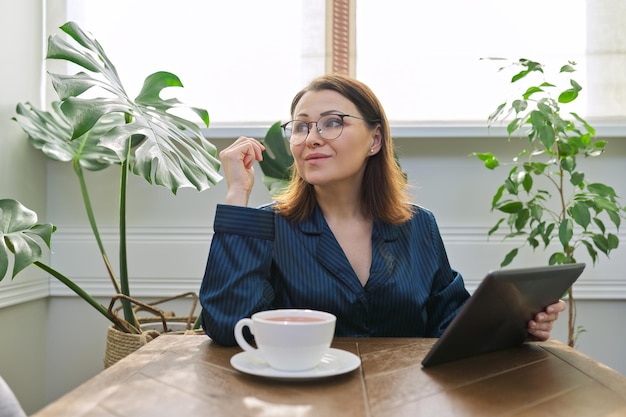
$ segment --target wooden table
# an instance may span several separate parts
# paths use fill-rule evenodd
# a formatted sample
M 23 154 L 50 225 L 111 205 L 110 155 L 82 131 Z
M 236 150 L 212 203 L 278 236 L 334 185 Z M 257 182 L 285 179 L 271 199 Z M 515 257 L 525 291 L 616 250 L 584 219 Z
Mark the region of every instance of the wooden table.
M 435 339 L 337 339 L 333 346 L 359 355 L 362 362 L 360 368 L 344 375 L 306 382 L 280 381 L 247 375 L 232 368 L 229 361 L 241 349 L 221 347 L 204 336 L 168 336 L 161 336 L 35 414 L 36 417 L 59 416 L 121 417 L 252 416 L 270 417 L 405 416 L 626 416 L 626 377 L 590 358 L 558 342 L 535 343 L 430 368 L 422 368 L 420 362 Z

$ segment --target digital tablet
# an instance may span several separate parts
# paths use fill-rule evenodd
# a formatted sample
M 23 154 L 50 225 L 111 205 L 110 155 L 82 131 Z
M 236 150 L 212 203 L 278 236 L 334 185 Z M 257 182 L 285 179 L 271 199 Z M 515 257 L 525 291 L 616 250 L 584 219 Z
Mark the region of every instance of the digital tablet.
M 522 344 L 528 336 L 527 324 L 535 315 L 549 305 L 558 301 L 578 278 L 585 267 L 584 263 L 513 269 L 506 269 L 489 272 L 484 279 L 422 361 L 424 367 L 430 366 L 515 346 Z

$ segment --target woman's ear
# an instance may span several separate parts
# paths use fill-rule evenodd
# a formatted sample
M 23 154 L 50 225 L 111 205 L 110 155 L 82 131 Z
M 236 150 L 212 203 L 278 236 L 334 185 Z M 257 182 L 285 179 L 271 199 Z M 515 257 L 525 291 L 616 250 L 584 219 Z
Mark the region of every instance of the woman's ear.
M 374 130 L 372 136 L 372 143 L 370 149 L 370 155 L 374 155 L 378 153 L 379 152 L 382 145 L 382 129 L 380 124 L 378 124 Z

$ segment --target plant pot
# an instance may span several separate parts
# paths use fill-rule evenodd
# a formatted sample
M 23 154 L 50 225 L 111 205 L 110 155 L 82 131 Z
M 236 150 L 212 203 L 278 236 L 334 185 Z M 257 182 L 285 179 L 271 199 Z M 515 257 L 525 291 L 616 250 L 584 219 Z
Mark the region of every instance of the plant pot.
M 193 329 L 188 326 L 189 317 L 170 317 L 166 318 L 167 333 L 164 330 L 164 325 L 160 318 L 142 318 L 139 319 L 142 334 L 137 334 L 127 333 L 116 329 L 114 325 L 110 325 L 107 331 L 106 346 L 104 365 L 106 369 L 128 355 L 134 352 L 157 337 L 178 334 L 201 335 L 205 333 L 200 329 Z
M 202 329 L 192 329 L 197 318 L 194 314 L 198 299 L 196 293 L 187 293 L 160 300 L 149 304 L 145 304 L 130 297 L 119 294 L 113 297 L 109 310 L 113 314 L 117 315 L 118 309 L 114 311 L 113 306 L 117 299 L 126 299 L 136 305 L 133 309 L 136 321 L 139 325 L 140 333 L 129 333 L 119 330 L 114 325 L 110 325 L 107 331 L 106 348 L 104 362 L 105 368 L 109 367 L 157 337 L 161 335 L 178 334 L 203 334 Z M 175 316 L 173 312 L 166 312 L 154 306 L 175 299 L 192 296 L 192 307 L 188 316 Z M 136 314 L 140 311 L 148 311 L 154 316 L 144 317 L 137 317 Z
M 155 331 L 161 334 L 203 334 L 202 329 L 193 329 L 193 326 L 197 317 L 191 317 L 191 320 L 187 317 L 165 316 L 165 324 L 160 318 L 144 317 L 139 318 L 140 327 L 143 332 L 150 331 Z
M 114 325 L 110 325 L 107 331 L 106 346 L 104 362 L 105 369 L 109 367 L 149 342 L 160 335 L 159 331 L 153 330 L 148 330 L 140 334 L 125 333 L 116 329 Z

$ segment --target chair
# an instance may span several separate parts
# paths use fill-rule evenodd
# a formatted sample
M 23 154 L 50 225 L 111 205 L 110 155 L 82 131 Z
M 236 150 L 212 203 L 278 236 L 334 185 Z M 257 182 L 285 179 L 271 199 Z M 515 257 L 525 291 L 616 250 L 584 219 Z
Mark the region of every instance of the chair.
M 26 417 L 26 413 L 25 413 L 16 397 L 11 389 L 0 375 L 0 417 Z

